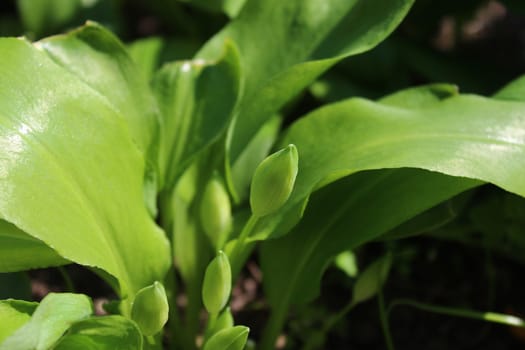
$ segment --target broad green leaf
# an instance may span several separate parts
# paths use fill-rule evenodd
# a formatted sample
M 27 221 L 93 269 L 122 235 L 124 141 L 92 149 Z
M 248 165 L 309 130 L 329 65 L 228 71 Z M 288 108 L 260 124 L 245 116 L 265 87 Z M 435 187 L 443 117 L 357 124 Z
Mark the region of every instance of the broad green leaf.
M 142 350 L 143 338 L 137 326 L 130 320 L 121 316 L 113 315 L 114 316 L 96 317 L 90 318 L 74 323 L 63 337 L 59 341 L 52 350 L 88 349 L 93 350 Z
M 83 82 L 106 98 L 109 102 L 121 115 L 125 117 L 132 137 L 140 152 L 144 154 L 146 161 L 144 193 L 144 199 L 152 216 L 156 216 L 157 169 L 157 159 L 158 145 L 157 138 L 159 123 L 158 110 L 152 93 L 142 72 L 129 56 L 123 44 L 110 32 L 101 26 L 93 22 L 87 22 L 87 24 L 67 34 L 55 36 L 40 41 L 36 45 L 47 53 L 56 63 L 75 75 Z
M 427 85 L 405 89 L 384 97 L 380 99 L 380 102 L 385 105 L 403 108 L 416 108 L 430 105 L 436 103 L 453 96 L 458 95 L 458 89 L 456 86 L 448 84 L 433 84 Z
M 10 299 L 8 300 L 0 300 L 0 344 L 8 337 L 12 335 L 16 330 L 20 328 L 30 320 L 32 315 L 38 304 L 38 303 Z
M 161 174 L 164 186 L 170 189 L 174 186 L 177 178 L 195 157 L 198 153 L 218 139 L 225 130 L 238 97 L 240 88 L 240 72 L 238 52 L 231 42 L 224 46 L 223 56 L 216 61 L 195 60 L 178 62 L 167 65 L 155 75 L 154 87 L 161 111 L 162 119 L 160 159 Z
M 235 194 L 239 197 L 236 198 L 239 202 L 248 197 L 250 183 L 256 168 L 259 164 L 269 153 L 273 145 L 277 138 L 281 125 L 281 120 L 279 116 L 275 116 L 264 124 L 246 147 L 233 164 L 231 168 L 231 179 L 233 183 L 231 185 L 235 190 Z
M 283 144 L 295 143 L 301 156 L 295 190 L 290 200 L 291 204 L 305 197 L 314 189 L 343 176 L 364 170 L 387 168 L 408 167 L 421 168 L 450 175 L 471 178 L 493 183 L 505 190 L 525 196 L 525 178 L 521 175 L 525 169 L 525 165 L 521 160 L 525 155 L 525 103 L 499 101 L 472 95 L 460 95 L 418 108 L 394 107 L 357 98 L 348 100 L 319 109 L 301 119 L 290 128 Z
M 262 253 L 262 263 L 266 278 L 265 284 L 270 302 L 275 310 L 286 309 L 290 303 L 301 303 L 311 300 L 318 292 L 318 284 L 324 268 L 335 255 L 344 250 L 353 248 L 378 237 L 387 231 L 449 198 L 482 183 L 478 180 L 494 182 L 499 186 L 518 193 L 524 193 L 522 155 L 524 151 L 524 104 L 504 102 L 473 96 L 458 96 L 443 99 L 440 103 L 433 99 L 423 99 L 420 105 L 412 100 L 404 104 L 398 99 L 394 106 L 357 99 L 350 100 L 323 108 L 299 121 L 291 128 L 284 142 L 295 142 L 301 155 L 299 172 L 293 197 L 297 200 L 309 195 L 311 191 L 349 174 L 353 175 L 323 189 L 312 197 L 303 219 L 290 235 L 278 240 L 264 243 Z M 443 174 L 413 169 L 379 170 L 369 173 L 361 170 L 416 167 L 445 173 Z M 303 189 L 303 181 L 315 173 L 324 173 Z M 336 110 L 347 110 L 347 122 L 331 113 Z M 288 255 L 291 250 L 301 259 L 293 259 Z M 374 113 L 369 113 L 371 105 L 378 108 Z
M 21 271 L 29 269 L 63 265 L 69 262 L 60 256 L 52 249 L 41 241 L 25 233 L 12 224 L 0 219 L 0 272 L 6 272 Z
M 384 97 L 379 102 L 382 104 L 394 107 L 404 108 L 414 108 L 432 105 L 447 98 L 457 95 L 457 88 L 452 85 L 442 84 L 432 84 L 406 89 Z M 251 237 L 252 240 L 263 240 L 271 236 L 279 236 L 284 234 L 290 230 L 301 218 L 308 200 L 308 194 L 298 201 L 290 200 L 286 209 L 279 212 L 275 215 L 271 215 L 262 219 L 255 229 L 255 233 Z M 301 164 L 303 160 L 303 156 L 299 148 L 300 157 L 299 163 Z M 323 168 L 319 168 L 319 172 L 323 172 Z M 302 173 L 299 173 L 298 177 L 302 177 Z M 334 179 L 341 175 L 336 174 Z M 326 180 L 329 182 L 334 180 Z
M 129 131 L 129 120 L 100 92 L 50 59 L 47 54 L 21 39 L 0 39 L 0 51 L 4 53 L 0 58 L 0 179 L 0 216 L 20 229 L 51 247 L 61 256 L 70 261 L 104 270 L 119 280 L 121 296 L 132 295 L 141 288 L 163 278 L 170 263 L 168 242 L 162 231 L 154 223 L 145 207 L 143 197 L 143 179 L 145 161 Z M 81 65 L 87 66 L 89 61 L 87 57 Z
M 415 169 L 392 169 L 361 172 L 340 180 L 314 193 L 311 197 L 303 218 L 297 226 L 287 235 L 279 239 L 265 241 L 262 247 L 261 262 L 265 278 L 265 290 L 271 305 L 276 309 L 295 303 L 300 304 L 311 300 L 318 294 L 320 279 L 324 270 L 334 256 L 345 250 L 352 249 L 376 238 L 416 215 L 461 192 L 481 184 L 477 181 L 447 176 L 442 174 Z
M 318 76 L 343 58 L 363 52 L 375 46 L 393 31 L 412 5 L 413 0 L 399 0 L 386 2 L 378 0 L 300 0 L 288 1 L 270 0 L 264 1 L 252 0 L 247 2 L 239 16 L 209 42 L 197 56 L 206 58 L 216 57 L 224 40 L 231 37 L 239 47 L 246 85 L 243 100 L 236 114 L 236 122 L 230 132 L 231 139 L 229 143 L 229 162 L 234 163 L 258 129 L 288 101 L 315 80 Z M 265 43 L 264 51 L 260 49 L 260 43 Z
M 525 101 L 525 76 L 523 76 L 511 82 L 498 91 L 494 96 L 495 98 L 504 100 L 519 101 Z
M 31 319 L 7 338 L 0 345 L 0 350 L 47 350 L 56 342 L 71 325 L 77 321 L 85 319 L 92 314 L 92 305 L 90 299 L 84 295 L 78 294 L 62 293 L 64 294 L 49 293 L 38 306 L 32 315 Z
M 431 232 L 444 226 L 458 217 L 458 215 L 471 197 L 473 191 L 468 191 L 442 203 L 416 216 L 405 222 L 381 236 L 381 240 L 393 240 Z
M 158 66 L 160 53 L 163 45 L 163 40 L 158 37 L 148 37 L 150 38 L 140 39 L 133 42 L 127 46 L 128 51 L 130 56 L 141 70 L 144 76 L 148 81 L 152 78 L 154 73 Z
M 37 47 L 43 50 L 59 65 L 65 70 L 77 76 L 79 80 L 100 94 L 126 119 L 131 135 L 139 150 L 146 154 L 156 137 L 159 120 L 156 104 L 147 82 L 141 71 L 128 54 L 123 44 L 110 32 L 95 22 L 89 22 L 85 25 L 67 34 L 49 37 L 37 43 Z

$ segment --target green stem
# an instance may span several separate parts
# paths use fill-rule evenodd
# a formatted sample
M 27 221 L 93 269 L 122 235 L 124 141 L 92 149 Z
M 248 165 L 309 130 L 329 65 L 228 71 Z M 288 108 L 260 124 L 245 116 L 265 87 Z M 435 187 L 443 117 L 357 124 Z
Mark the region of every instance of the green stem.
M 303 349 L 304 350 L 314 350 L 317 346 L 322 345 L 317 343 L 315 338 L 319 333 L 324 337 L 330 332 L 332 328 L 344 318 L 357 304 L 352 300 L 346 304 L 344 308 L 337 313 L 333 315 L 325 321 L 322 327 L 320 332 L 312 332 Z
M 383 293 L 382 288 L 379 288 L 378 293 L 378 303 L 379 313 L 381 324 L 382 329 L 384 336 L 386 345 L 388 350 L 395 350 L 392 337 L 390 330 L 388 316 L 390 311 L 385 308 L 384 296 Z
M 170 348 L 173 350 L 183 348 L 185 347 L 186 343 L 183 330 L 181 321 L 177 306 L 176 300 L 177 294 L 176 289 L 175 272 L 173 266 L 169 271 L 166 278 L 166 290 L 169 300 L 169 329 L 172 341 L 171 340 Z
M 239 271 L 242 260 L 241 256 L 245 247 L 245 242 L 252 232 L 256 225 L 260 217 L 257 217 L 252 214 L 246 223 L 238 237 L 236 241 L 234 246 L 229 255 L 230 264 L 232 267 L 232 271 Z
M 289 305 L 287 302 L 283 302 L 276 308 L 271 310 L 270 317 L 265 328 L 263 332 L 263 336 L 259 348 L 261 350 L 275 350 L 275 343 L 284 325 L 289 307 Z
M 428 304 L 408 299 L 399 299 L 392 302 L 387 309 L 387 317 L 395 306 L 409 306 L 420 310 L 444 315 L 491 322 L 517 327 L 525 328 L 525 321 L 522 319 L 512 315 L 489 312 L 483 312 L 461 309 Z

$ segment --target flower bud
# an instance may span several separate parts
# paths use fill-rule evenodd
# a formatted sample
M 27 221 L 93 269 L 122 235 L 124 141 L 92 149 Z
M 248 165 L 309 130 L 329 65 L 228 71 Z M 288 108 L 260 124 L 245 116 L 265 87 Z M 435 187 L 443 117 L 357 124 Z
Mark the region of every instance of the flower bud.
M 246 343 L 249 332 L 249 328 L 244 326 L 234 326 L 236 327 L 227 328 L 220 331 L 213 335 L 204 345 L 203 350 L 243 350 Z
M 273 213 L 282 207 L 288 199 L 293 189 L 298 170 L 298 155 L 296 145 L 290 144 L 285 148 L 269 156 L 260 163 L 255 172 L 251 184 L 250 203 L 253 215 L 260 217 Z
M 209 238 L 216 249 L 220 249 L 226 241 L 232 226 L 232 219 L 230 198 L 222 182 L 217 176 L 214 176 L 206 185 L 201 202 L 200 209 L 200 217 L 202 226 L 205 233 Z
M 220 250 L 217 255 L 209 264 L 205 272 L 204 280 L 202 290 L 202 297 L 204 305 L 209 313 L 214 314 L 218 314 L 225 306 L 230 296 L 232 280 L 230 264 L 227 255 Z
M 165 290 L 163 286 L 160 282 L 155 281 L 153 284 L 142 289 L 138 292 L 132 304 L 131 315 L 132 320 L 136 322 L 144 336 L 149 336 L 154 335 L 162 330 L 168 319 L 169 307 Z
M 373 297 L 382 287 L 386 280 L 392 263 L 392 258 L 391 254 L 388 254 L 377 260 L 367 267 L 358 277 L 355 284 L 353 294 L 353 303 L 356 304 L 363 302 Z

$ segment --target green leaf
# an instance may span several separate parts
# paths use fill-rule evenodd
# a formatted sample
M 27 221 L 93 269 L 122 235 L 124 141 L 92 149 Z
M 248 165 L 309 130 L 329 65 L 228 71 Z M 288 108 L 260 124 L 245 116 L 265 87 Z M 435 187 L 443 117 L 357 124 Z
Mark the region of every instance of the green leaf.
M 228 328 L 221 330 L 213 335 L 206 343 L 203 348 L 203 350 L 242 350 L 246 343 L 249 332 L 249 328 L 242 326 L 237 326 Z
M 95 22 L 89 22 L 85 25 L 67 34 L 49 37 L 37 43 L 37 47 L 42 49 L 50 56 L 52 60 L 64 69 L 77 76 L 78 79 L 101 95 L 126 119 L 131 135 L 139 150 L 146 154 L 156 137 L 159 122 L 158 111 L 147 81 L 139 68 L 128 54 L 125 47 L 116 36 Z
M 8 300 L 0 300 L 0 344 L 8 337 L 12 335 L 16 330 L 20 328 L 30 320 L 32 315 L 38 304 L 38 303 L 10 299 Z
M 381 236 L 381 240 L 393 240 L 431 232 L 438 229 L 454 220 L 465 206 L 471 197 L 473 191 L 468 191 L 442 203 L 414 217 L 398 226 Z
M 29 321 L 19 328 L 2 343 L 0 345 L 0 350 L 46 350 L 50 348 L 74 322 L 87 318 L 92 314 L 92 305 L 90 300 L 87 296 L 79 294 L 61 293 L 63 294 L 49 293 L 38 306 L 32 315 Z
M 12 224 L 0 219 L 0 272 L 8 272 L 21 271 L 36 268 L 40 268 L 63 265 L 70 262 L 60 256 L 52 249 L 41 241 L 27 234 Z
M 442 174 L 415 169 L 393 169 L 361 172 L 340 180 L 314 193 L 300 223 L 287 235 L 278 239 L 265 241 L 262 246 L 261 261 L 263 272 L 265 276 L 264 287 L 271 305 L 276 309 L 287 307 L 290 303 L 299 304 L 312 300 L 319 292 L 319 284 L 323 271 L 336 254 L 351 249 L 376 238 L 418 214 L 455 195 L 468 189 L 480 185 L 478 181 L 447 176 Z
M 514 101 L 525 101 L 525 76 L 523 76 L 517 79 L 516 79 L 505 86 L 496 93 L 494 97 L 498 99 Z
M 314 189 L 343 176 L 364 170 L 387 168 L 408 167 L 420 168 L 455 176 L 471 178 L 493 183 L 510 192 L 525 196 L 525 178 L 521 175 L 525 169 L 521 160 L 525 155 L 525 103 L 499 101 L 472 95 L 462 95 L 445 99 L 441 102 L 429 104 L 419 108 L 409 108 L 395 107 L 356 98 L 318 109 L 300 120 L 291 127 L 283 143 L 295 143 L 301 155 L 295 190 L 290 199 L 290 205 L 302 199 Z
M 264 159 L 269 153 L 273 145 L 277 138 L 281 125 L 281 120 L 278 116 L 274 116 L 264 124 L 243 151 L 233 164 L 231 168 L 231 178 L 232 182 L 231 186 L 234 190 L 234 194 L 237 196 L 236 200 L 239 202 L 248 197 L 250 183 L 256 168 Z
M 146 162 L 130 132 L 129 121 L 118 108 L 113 106 L 109 98 L 50 59 L 47 54 L 21 39 L 0 39 L 0 51 L 5 53 L 0 58 L 0 190 L 0 216 L 20 229 L 51 247 L 63 258 L 84 265 L 98 267 L 119 279 L 121 296 L 132 295 L 143 287 L 163 278 L 170 263 L 168 240 L 150 217 L 143 200 L 143 177 Z M 91 59 L 86 56 L 80 67 L 87 68 Z M 71 70 L 76 63 L 72 62 Z
M 164 187 L 171 189 L 182 172 L 190 163 L 198 153 L 218 139 L 225 131 L 240 91 L 240 72 L 238 52 L 234 45 L 230 42 L 224 46 L 223 54 L 217 61 L 203 60 L 183 61 L 167 65 L 155 75 L 154 88 L 160 106 L 162 118 L 162 141 L 160 153 L 160 166 Z
M 302 200 L 314 190 L 347 175 L 352 175 L 314 194 L 300 224 L 286 237 L 263 244 L 262 259 L 267 294 L 274 310 L 286 309 L 290 303 L 301 303 L 311 300 L 318 292 L 320 278 L 327 263 L 342 250 L 354 248 L 377 237 L 422 212 L 457 194 L 480 184 L 478 180 L 492 182 L 505 189 L 523 195 L 525 190 L 522 161 L 525 150 L 525 105 L 521 103 L 503 102 L 476 96 L 457 96 L 444 99 L 440 102 L 401 103 L 394 107 L 361 99 L 352 99 L 314 111 L 291 127 L 284 143 L 295 142 L 301 155 L 300 169 L 290 203 Z M 415 167 L 439 172 L 456 177 L 413 169 L 381 170 L 363 173 L 362 170 Z M 301 259 L 293 259 L 288 255 L 291 250 Z
M 234 163 L 260 127 L 288 101 L 315 80 L 320 74 L 345 57 L 363 52 L 372 48 L 389 35 L 407 13 L 413 2 L 412 0 L 399 0 L 386 2 L 379 0 L 300 0 L 288 1 L 270 0 L 264 1 L 252 0 L 247 2 L 238 18 L 233 21 L 222 31 L 208 42 L 197 56 L 205 58 L 216 57 L 225 39 L 230 37 L 238 45 L 246 83 L 242 102 L 236 114 L 236 122 L 232 126 L 228 152 L 229 162 Z M 259 43 L 265 43 L 265 49 L 261 51 Z
M 130 320 L 121 316 L 113 315 L 114 316 L 94 317 L 74 323 L 68 331 L 55 346 L 52 350 L 90 349 L 91 350 L 141 350 L 142 346 L 143 338 L 137 326 Z
M 148 81 L 152 78 L 154 73 L 158 66 L 160 57 L 160 53 L 164 43 L 162 38 L 157 37 L 150 37 L 137 40 L 128 45 L 127 49 L 130 56 L 142 72 L 144 76 Z
M 384 97 L 380 99 L 380 102 L 385 105 L 403 108 L 416 108 L 430 105 L 434 103 L 440 102 L 447 98 L 458 95 L 459 92 L 457 86 L 448 84 L 429 84 L 431 85 L 426 85 L 405 89 Z

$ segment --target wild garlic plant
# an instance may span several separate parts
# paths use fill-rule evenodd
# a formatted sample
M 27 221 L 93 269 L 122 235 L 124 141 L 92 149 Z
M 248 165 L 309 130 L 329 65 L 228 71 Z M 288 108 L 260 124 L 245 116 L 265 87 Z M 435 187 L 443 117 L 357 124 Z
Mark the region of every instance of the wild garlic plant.
M 273 349 L 292 307 L 311 302 L 318 294 L 323 271 L 337 255 L 387 235 L 404 223 L 419 220 L 441 203 L 487 182 L 520 196 L 525 196 L 525 79 L 517 79 L 491 97 L 461 94 L 453 84 L 433 84 L 406 89 L 374 101 L 356 97 L 323 106 L 285 125 L 286 107 L 322 74 L 346 58 L 374 48 L 398 26 L 415 0 L 382 1 L 378 0 L 248 0 L 223 3 L 232 18 L 228 25 L 208 41 L 191 60 L 171 62 L 156 70 L 158 48 L 138 41 L 131 51 L 109 31 L 93 21 L 70 32 L 33 42 L 20 38 L 0 38 L 0 273 L 77 264 L 90 268 L 112 287 L 119 299 L 105 306 L 109 315 L 95 317 L 90 296 L 72 293 L 51 293 L 39 303 L 12 299 L 0 301 L 0 349 L 154 349 L 169 347 L 174 349 L 237 350 L 254 346 L 263 350 Z M 264 294 L 271 313 L 261 336 L 249 341 L 249 328 L 236 324 L 229 305 L 233 285 L 251 254 L 257 252 L 263 275 Z M 327 320 L 320 332 L 314 332 L 305 348 L 322 348 L 325 334 L 346 312 L 380 292 L 393 259 L 387 254 L 359 275 L 348 307 Z M 188 299 L 183 311 L 177 307 L 177 297 L 183 295 Z M 203 325 L 201 310 L 208 311 Z

